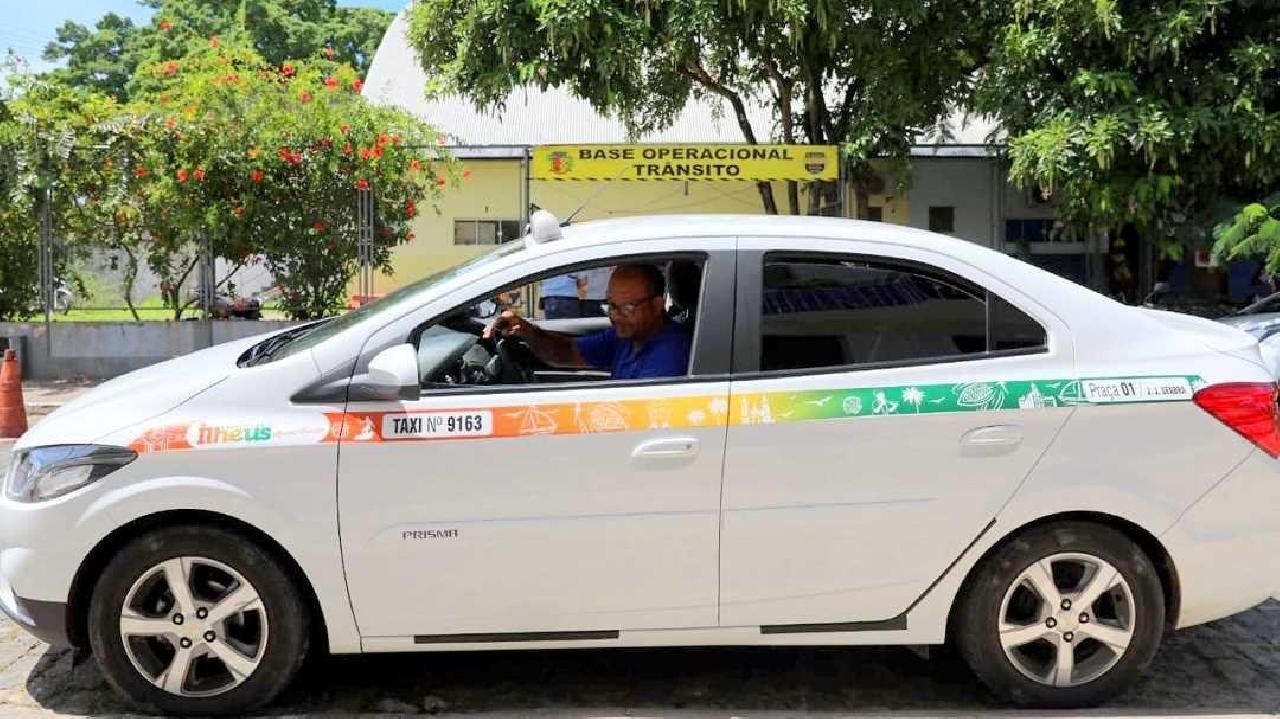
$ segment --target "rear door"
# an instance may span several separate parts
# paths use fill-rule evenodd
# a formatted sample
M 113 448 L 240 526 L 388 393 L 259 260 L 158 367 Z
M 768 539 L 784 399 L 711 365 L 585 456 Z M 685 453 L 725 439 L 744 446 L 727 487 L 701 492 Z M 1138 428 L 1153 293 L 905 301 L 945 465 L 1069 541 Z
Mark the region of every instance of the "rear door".
M 773 625 L 881 622 L 897 619 L 991 522 L 1073 410 L 1073 352 L 1065 326 L 1029 297 L 972 267 L 938 254 L 883 244 L 744 238 L 740 241 L 738 310 L 723 499 L 720 618 L 722 625 Z

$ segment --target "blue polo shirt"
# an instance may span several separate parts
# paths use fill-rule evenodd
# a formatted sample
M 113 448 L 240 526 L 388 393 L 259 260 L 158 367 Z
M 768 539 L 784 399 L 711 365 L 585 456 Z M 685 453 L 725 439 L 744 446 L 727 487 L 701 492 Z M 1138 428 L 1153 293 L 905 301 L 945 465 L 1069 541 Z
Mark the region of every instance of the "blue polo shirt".
M 579 338 L 575 341 L 578 352 L 593 368 L 610 370 L 612 379 L 635 379 L 683 376 L 687 373 L 691 347 L 690 337 L 681 326 L 666 323 L 659 332 L 637 350 L 631 341 L 619 338 L 613 329 Z

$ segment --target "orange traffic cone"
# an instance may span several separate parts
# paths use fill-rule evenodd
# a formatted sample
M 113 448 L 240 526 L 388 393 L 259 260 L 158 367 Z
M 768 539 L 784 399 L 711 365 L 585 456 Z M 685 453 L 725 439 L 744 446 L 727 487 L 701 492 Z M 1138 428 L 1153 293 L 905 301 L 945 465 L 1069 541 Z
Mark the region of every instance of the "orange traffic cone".
M 12 348 L 4 351 L 3 362 L 0 366 L 0 438 L 17 438 L 27 431 L 28 425 L 21 385 L 21 373 L 16 353 Z

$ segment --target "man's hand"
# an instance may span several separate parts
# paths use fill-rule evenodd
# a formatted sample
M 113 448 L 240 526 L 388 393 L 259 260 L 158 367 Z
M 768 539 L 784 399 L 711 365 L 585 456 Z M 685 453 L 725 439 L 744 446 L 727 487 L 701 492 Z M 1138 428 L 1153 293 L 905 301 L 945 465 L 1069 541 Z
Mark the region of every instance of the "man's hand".
M 483 330 L 483 337 L 488 340 L 498 336 L 512 336 L 524 340 L 538 357 L 550 365 L 560 367 L 584 367 L 588 366 L 578 351 L 572 336 L 544 330 L 518 315 L 514 310 L 504 310 Z
M 496 336 L 514 336 L 527 340 L 531 340 L 537 332 L 537 327 L 520 316 L 513 310 L 504 310 L 485 328 L 483 335 L 485 339 L 492 339 Z

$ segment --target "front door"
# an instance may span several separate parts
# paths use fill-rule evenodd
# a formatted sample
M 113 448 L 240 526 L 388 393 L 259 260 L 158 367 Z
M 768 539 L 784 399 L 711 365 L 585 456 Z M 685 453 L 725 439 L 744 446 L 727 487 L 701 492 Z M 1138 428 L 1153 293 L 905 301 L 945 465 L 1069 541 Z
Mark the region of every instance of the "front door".
M 716 622 L 718 517 L 729 386 L 722 371 L 712 378 L 708 353 L 721 352 L 727 369 L 727 343 L 707 341 L 700 321 L 689 375 L 669 379 L 565 382 L 563 374 L 548 373 L 549 383 L 439 391 L 427 387 L 417 401 L 350 403 L 340 452 L 339 493 L 341 536 L 350 593 L 361 634 L 365 639 L 413 637 L 417 643 L 510 640 L 521 633 L 547 639 L 601 638 L 623 629 L 713 626 Z M 711 285 L 733 281 L 731 249 L 704 254 L 702 297 L 732 297 L 731 287 L 713 293 Z M 701 311 L 729 313 L 714 324 L 727 333 L 733 310 L 727 298 L 717 311 L 705 300 Z
M 945 257 L 883 257 L 874 244 L 856 256 L 847 242 L 839 247 L 799 254 L 744 250 L 739 262 L 743 271 L 726 462 L 722 546 L 722 624 L 734 626 L 878 622 L 898 618 L 988 525 L 1068 416 L 1073 370 L 1069 338 L 1046 312 L 1032 316 L 1007 302 L 989 285 L 942 268 Z

